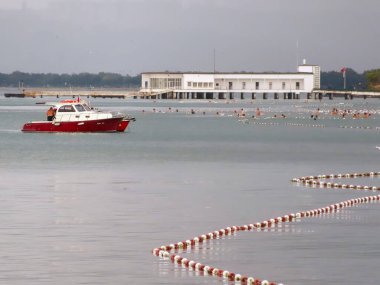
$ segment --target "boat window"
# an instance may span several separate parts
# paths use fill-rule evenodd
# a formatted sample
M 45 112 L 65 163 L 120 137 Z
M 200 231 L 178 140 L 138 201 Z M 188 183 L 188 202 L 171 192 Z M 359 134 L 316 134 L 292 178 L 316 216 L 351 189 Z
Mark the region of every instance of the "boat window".
M 75 110 L 73 106 L 71 105 L 64 105 L 60 107 L 58 111 L 59 112 L 75 112 Z
M 75 109 L 79 112 L 83 112 L 86 111 L 84 107 L 80 104 L 76 104 L 78 105 L 75 105 Z

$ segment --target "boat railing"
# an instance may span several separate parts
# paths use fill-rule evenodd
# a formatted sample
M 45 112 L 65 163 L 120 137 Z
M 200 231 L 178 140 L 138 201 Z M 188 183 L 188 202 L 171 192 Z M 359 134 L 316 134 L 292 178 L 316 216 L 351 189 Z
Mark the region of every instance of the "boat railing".
M 120 112 L 111 112 L 112 116 L 112 117 L 117 118 L 123 118 L 127 116 L 123 113 L 121 112 Z

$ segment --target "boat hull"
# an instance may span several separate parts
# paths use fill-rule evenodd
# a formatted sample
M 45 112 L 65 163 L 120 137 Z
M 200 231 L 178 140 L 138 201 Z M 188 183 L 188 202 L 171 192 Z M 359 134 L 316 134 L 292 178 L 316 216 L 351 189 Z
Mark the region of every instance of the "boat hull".
M 23 132 L 46 132 L 50 133 L 61 132 L 124 132 L 129 124 L 129 120 L 122 118 L 109 118 L 107 119 L 92 120 L 82 121 L 72 121 L 62 122 L 50 121 L 30 122 L 25 124 L 22 129 Z

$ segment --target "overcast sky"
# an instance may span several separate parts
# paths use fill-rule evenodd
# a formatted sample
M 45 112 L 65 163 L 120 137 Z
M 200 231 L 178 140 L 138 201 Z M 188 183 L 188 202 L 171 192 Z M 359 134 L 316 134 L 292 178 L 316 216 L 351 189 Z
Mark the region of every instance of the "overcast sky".
M 294 71 L 303 58 L 307 58 L 307 63 L 320 65 L 323 71 L 338 70 L 345 66 L 360 71 L 380 67 L 380 0 L 153 0 L 0 0 L 0 73 L 13 71 L 70 73 L 89 72 L 114 72 L 133 75 L 146 71 L 213 71 L 215 50 L 217 71 Z

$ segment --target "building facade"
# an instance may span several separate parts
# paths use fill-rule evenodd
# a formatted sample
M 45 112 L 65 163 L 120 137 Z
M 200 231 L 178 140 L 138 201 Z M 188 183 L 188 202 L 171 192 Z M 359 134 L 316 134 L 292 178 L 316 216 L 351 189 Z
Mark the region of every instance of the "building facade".
M 261 94 L 265 100 L 271 93 L 274 99 L 278 99 L 283 96 L 286 99 L 295 99 L 300 98 L 301 93 L 311 94 L 312 90 L 320 88 L 320 66 L 303 64 L 303 65 L 298 66 L 297 72 L 293 73 L 216 73 L 198 72 L 150 72 L 142 73 L 142 81 L 140 93 L 142 96 L 155 98 L 168 99 L 221 99 L 250 98 L 254 99 Z

